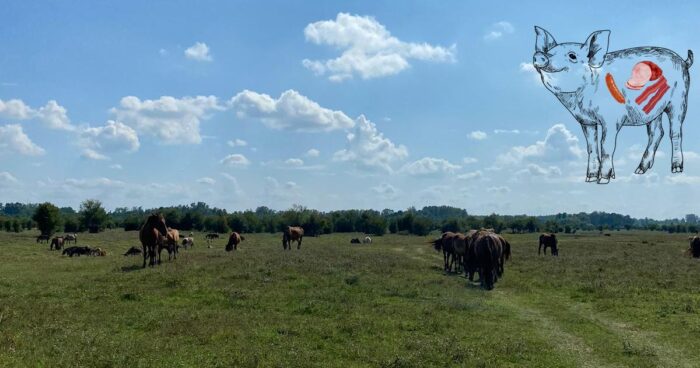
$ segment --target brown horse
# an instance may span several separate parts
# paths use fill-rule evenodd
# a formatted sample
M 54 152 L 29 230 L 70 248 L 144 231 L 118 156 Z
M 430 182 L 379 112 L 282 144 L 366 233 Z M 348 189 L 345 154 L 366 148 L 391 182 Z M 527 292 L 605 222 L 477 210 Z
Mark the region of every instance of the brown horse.
M 167 228 L 168 231 L 165 237 L 161 238 L 161 242 L 158 248 L 158 263 L 162 262 L 161 261 L 161 253 L 164 248 L 168 251 L 169 260 L 173 259 L 177 259 L 178 250 L 179 246 L 179 230 L 171 228 Z
M 54 237 L 51 241 L 50 246 L 50 250 L 59 250 L 63 248 L 64 242 L 64 238 L 62 237 Z
M 282 238 L 283 247 L 286 251 L 287 249 L 291 250 L 291 241 L 297 241 L 297 249 L 300 249 L 304 233 L 304 229 L 301 227 L 296 227 L 288 226 L 283 233 L 283 240 Z
M 447 272 L 452 272 L 452 265 L 454 262 L 454 251 L 452 239 L 456 234 L 452 232 L 444 232 L 441 237 L 429 243 L 433 245 L 433 246 L 436 251 L 443 251 L 444 271 Z
M 145 222 L 140 229 L 139 236 L 143 249 L 144 258 L 142 267 L 145 268 L 147 257 L 149 260 L 149 266 L 155 266 L 156 262 L 157 252 L 161 236 L 167 236 L 168 230 L 164 218 L 161 214 L 157 214 L 153 213 L 147 217 Z
M 47 243 L 49 243 L 50 237 L 51 236 L 46 234 L 42 234 L 38 236 L 37 235 L 36 242 L 39 243 L 43 243 L 44 241 Z
M 246 239 L 238 233 L 236 232 L 232 232 L 229 237 L 229 239 L 225 249 L 227 251 L 237 250 L 237 245 L 241 243 L 241 242 Z
M 538 256 L 544 245 L 544 253 L 546 256 L 546 250 L 548 247 L 551 248 L 551 256 L 558 256 L 558 251 L 556 235 L 552 233 L 544 233 L 540 235 L 539 239 Z
M 489 231 L 481 230 L 472 237 L 472 247 L 469 257 L 474 257 L 471 261 L 479 272 L 481 287 L 487 290 L 492 290 L 500 275 L 502 275 L 502 267 L 504 256 L 503 247 L 504 249 L 504 243 L 501 237 L 496 234 Z
M 466 235 L 461 233 L 455 234 L 452 238 L 453 259 L 456 263 L 455 272 L 461 273 L 460 269 L 467 270 L 464 266 L 465 262 L 464 262 L 467 251 L 469 238 L 477 231 L 473 230 Z
M 699 236 L 696 236 L 689 238 L 690 242 L 689 251 L 693 258 L 700 258 L 700 238 Z

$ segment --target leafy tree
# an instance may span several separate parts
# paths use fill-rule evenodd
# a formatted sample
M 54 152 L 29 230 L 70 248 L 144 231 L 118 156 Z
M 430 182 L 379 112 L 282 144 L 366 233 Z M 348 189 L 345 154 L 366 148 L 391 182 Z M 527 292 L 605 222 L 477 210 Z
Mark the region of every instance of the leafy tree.
M 77 216 L 73 215 L 64 215 L 64 231 L 70 233 L 74 233 L 79 231 L 80 227 L 79 222 Z
M 20 221 L 18 219 L 14 219 L 12 222 L 12 228 L 15 233 L 19 233 L 22 230 Z
M 109 219 L 106 212 L 102 206 L 102 204 L 99 200 L 89 199 L 82 202 L 80 206 L 79 221 L 81 229 L 86 229 L 92 233 L 103 231 L 107 225 Z
M 51 236 L 60 228 L 62 221 L 59 208 L 49 202 L 45 202 L 37 207 L 32 218 L 36 222 L 41 234 Z

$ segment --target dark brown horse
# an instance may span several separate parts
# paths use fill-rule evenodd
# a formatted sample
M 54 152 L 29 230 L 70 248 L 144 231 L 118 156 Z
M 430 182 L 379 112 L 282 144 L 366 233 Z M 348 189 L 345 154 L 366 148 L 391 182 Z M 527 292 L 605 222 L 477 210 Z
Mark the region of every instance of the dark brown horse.
M 695 236 L 691 238 L 690 239 L 690 244 L 689 249 L 691 254 L 693 258 L 700 258 L 700 238 L 699 236 Z
M 556 235 L 552 233 L 544 233 L 540 235 L 539 239 L 538 256 L 544 246 L 544 253 L 546 256 L 546 251 L 548 247 L 551 248 L 551 256 L 558 256 L 558 251 Z
M 503 250 L 504 246 L 504 240 L 496 234 L 489 231 L 480 230 L 471 237 L 469 252 L 467 256 L 469 258 L 468 262 L 474 265 L 479 274 L 481 287 L 487 290 L 492 290 L 499 277 L 502 273 L 503 262 L 505 255 Z
M 246 239 L 238 233 L 236 232 L 232 232 L 229 237 L 229 239 L 225 249 L 227 251 L 237 250 L 237 245 L 241 243 L 241 242 Z
M 304 229 L 301 227 L 296 227 L 288 226 L 283 233 L 283 237 L 282 241 L 284 250 L 291 250 L 291 241 L 297 241 L 297 249 L 300 249 L 304 233 Z
M 143 249 L 143 267 L 145 269 L 147 257 L 149 260 L 149 265 L 153 267 L 156 263 L 156 259 L 159 245 L 161 242 L 161 236 L 167 236 L 168 230 L 164 218 L 161 214 L 152 214 L 147 217 L 145 222 L 140 229 L 139 236 Z
M 46 234 L 42 234 L 38 236 L 37 235 L 36 241 L 37 243 L 41 243 L 45 241 L 47 243 L 49 243 L 50 237 L 51 236 Z
M 430 242 L 433 246 L 436 251 L 443 251 L 444 271 L 447 272 L 451 272 L 454 261 L 454 249 L 452 240 L 456 234 L 452 232 L 444 232 L 441 237 Z

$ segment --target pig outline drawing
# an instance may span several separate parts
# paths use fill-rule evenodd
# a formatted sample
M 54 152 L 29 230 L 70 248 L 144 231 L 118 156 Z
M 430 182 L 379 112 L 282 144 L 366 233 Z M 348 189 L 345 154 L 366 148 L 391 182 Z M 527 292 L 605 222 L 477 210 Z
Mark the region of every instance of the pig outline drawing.
M 533 64 L 546 88 L 552 92 L 582 126 L 588 155 L 586 181 L 606 184 L 615 177 L 613 160 L 618 134 L 623 126 L 636 126 L 647 125 L 648 143 L 635 173 L 643 174 L 653 166 L 655 154 L 663 138 L 662 115 L 666 115 L 669 122 L 669 134 L 672 145 L 672 173 L 683 172 L 682 127 L 687 111 L 687 98 L 690 82 L 689 69 L 693 62 L 693 54 L 690 49 L 686 60 L 671 50 L 658 47 L 638 47 L 608 52 L 610 30 L 601 30 L 591 33 L 584 43 L 557 43 L 552 35 L 543 28 L 535 26 L 536 40 Z M 648 114 L 643 111 L 643 104 L 635 103 L 636 98 L 643 94 L 643 90 L 634 90 L 623 87 L 634 66 L 643 61 L 651 61 L 659 66 L 668 84 L 667 93 L 663 93 Z M 612 91 L 605 85 L 609 74 L 611 79 L 617 80 L 620 87 L 617 91 L 620 100 L 616 101 Z M 612 128 L 614 135 L 612 142 L 606 139 Z

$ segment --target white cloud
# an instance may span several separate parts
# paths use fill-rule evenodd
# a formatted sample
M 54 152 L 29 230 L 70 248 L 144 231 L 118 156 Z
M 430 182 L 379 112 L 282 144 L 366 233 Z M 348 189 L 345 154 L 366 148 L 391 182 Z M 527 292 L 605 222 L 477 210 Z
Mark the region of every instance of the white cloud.
M 320 151 L 316 149 L 312 148 L 313 149 L 309 149 L 305 154 L 306 157 L 308 157 L 312 158 L 319 157 L 320 153 Z
M 230 104 L 236 112 L 237 116 L 242 119 L 247 118 L 258 119 L 267 126 L 274 129 L 286 129 L 304 132 L 317 132 L 353 128 L 354 121 L 342 112 L 325 108 L 294 90 L 288 90 L 282 93 L 277 100 L 266 94 L 261 94 L 248 90 L 244 90 L 231 99 Z
M 0 153 L 4 153 L 11 154 L 16 153 L 29 156 L 37 156 L 42 155 L 45 153 L 44 149 L 33 143 L 27 135 L 23 131 L 22 127 L 17 124 L 9 124 L 11 125 L 0 126 Z
M 372 187 L 371 190 L 379 196 L 384 199 L 392 199 L 397 198 L 399 193 L 398 189 L 390 184 L 386 183 L 382 183 L 377 186 Z
M 83 157 L 94 159 L 105 159 L 108 157 L 101 152 L 113 152 L 117 151 L 134 152 L 140 147 L 140 142 L 136 131 L 123 123 L 110 120 L 104 126 L 96 127 L 88 127 L 81 132 L 80 146 L 84 146 Z
M 466 164 L 470 164 L 478 162 L 478 159 L 477 159 L 473 157 L 464 157 L 463 159 L 463 163 Z
M 298 167 L 299 167 L 304 165 L 304 161 L 298 158 L 290 158 L 285 161 L 286 166 L 287 165 Z
M 556 166 L 543 167 L 533 163 L 529 163 L 527 167 L 515 173 L 517 175 L 543 176 L 547 177 L 556 176 L 561 176 L 562 172 L 560 168 Z
M 244 194 L 236 178 L 233 176 L 227 173 L 222 173 L 221 175 L 226 179 L 228 183 L 227 188 L 228 188 L 232 189 L 233 193 L 238 196 L 240 196 Z
M 404 159 L 408 156 L 408 151 L 406 147 L 402 145 L 397 145 L 387 138 L 384 138 L 383 134 L 377 130 L 376 125 L 362 115 L 356 119 L 357 126 L 353 132 L 347 134 L 348 148 L 338 151 L 334 153 L 333 160 L 342 162 L 346 161 L 355 163 L 359 167 L 367 169 L 380 169 L 388 172 L 392 172 L 391 163 Z
M 501 21 L 491 25 L 491 26 L 484 36 L 484 40 L 491 41 L 496 40 L 501 38 L 507 34 L 511 34 L 514 32 L 514 28 L 511 23 L 505 21 Z
M 495 129 L 494 132 L 494 134 L 520 134 L 520 130 L 516 129 L 509 130 L 501 129 Z
M 118 120 L 135 129 L 139 134 L 156 136 L 165 144 L 199 144 L 202 140 L 199 127 L 202 119 L 208 118 L 210 112 L 223 109 L 215 96 L 204 96 L 176 98 L 169 96 L 163 96 L 156 100 L 142 100 L 134 96 L 128 96 L 121 99 L 120 106 L 110 110 Z
M 421 159 L 404 165 L 401 171 L 410 175 L 416 176 L 420 176 L 440 174 L 452 174 L 456 170 L 461 168 L 461 166 L 453 164 L 444 159 L 425 157 Z
M 479 179 L 483 177 L 483 175 L 482 171 L 478 170 L 477 171 L 461 174 L 457 176 L 458 179 L 467 180 L 472 180 Z
M 0 187 L 1 187 L 17 183 L 18 181 L 13 175 L 8 172 L 4 171 L 3 171 L 1 172 L 0 173 Z
M 520 65 L 520 72 L 524 73 L 530 76 L 535 83 L 539 85 L 542 81 L 540 74 L 537 71 L 532 63 L 525 62 L 521 62 Z
M 162 48 L 160 49 L 159 50 L 159 55 L 163 56 L 167 56 L 168 55 L 168 51 L 166 49 Z
M 54 100 L 48 101 L 46 105 L 36 110 L 25 104 L 22 100 L 16 99 L 6 101 L 0 100 L 0 117 L 15 120 L 20 120 L 37 119 L 46 124 L 49 128 L 70 131 L 75 130 L 75 126 L 71 125 L 70 120 L 67 115 L 67 111 L 64 107 L 60 105 Z
M 283 184 L 276 179 L 272 177 L 266 177 L 265 180 L 264 192 L 265 196 L 274 201 L 288 201 L 300 197 L 300 189 L 299 185 L 292 181 L 288 181 Z
M 214 185 L 216 184 L 216 180 L 210 177 L 203 177 L 196 180 L 196 182 L 200 184 L 210 185 Z
M 81 156 L 87 159 L 94 160 L 107 160 L 110 158 L 90 148 L 85 148 L 81 154 Z
M 212 61 L 213 59 L 209 52 L 210 52 L 209 48 L 207 44 L 202 42 L 197 42 L 185 50 L 184 53 L 187 58 L 198 61 Z
M 63 185 L 69 187 L 81 189 L 106 188 L 124 187 L 127 185 L 124 182 L 103 177 L 98 178 L 86 179 L 79 179 L 69 178 L 64 181 Z
M 508 152 L 499 156 L 497 161 L 504 164 L 517 164 L 525 160 L 532 159 L 540 161 L 559 162 L 583 158 L 583 151 L 580 147 L 578 138 L 571 133 L 563 124 L 556 124 L 549 129 L 545 138 L 543 141 L 538 141 L 534 144 L 529 146 L 518 146 L 514 147 Z
M 233 139 L 235 140 L 231 140 L 227 141 L 227 144 L 231 147 L 243 147 L 248 145 L 247 141 L 240 139 Z
M 402 41 L 392 35 L 385 27 L 372 17 L 339 13 L 335 20 L 318 21 L 307 25 L 304 32 L 307 41 L 320 45 L 327 45 L 342 51 L 341 55 L 335 59 L 323 60 L 315 60 L 303 59 L 303 65 L 317 75 L 329 75 L 329 80 L 339 82 L 357 75 L 364 79 L 377 78 L 396 74 L 410 67 L 409 59 L 437 62 L 455 62 L 456 45 L 447 48 L 440 46 L 434 46 L 427 43 L 410 43 Z
M 250 162 L 244 155 L 240 154 L 230 154 L 221 160 L 220 162 L 225 165 L 231 167 L 244 167 L 249 166 Z
M 486 189 L 488 193 L 506 194 L 510 192 L 511 190 L 509 187 L 505 186 L 493 186 L 495 187 L 490 187 Z
M 122 165 L 118 164 L 113 164 L 109 166 L 112 169 L 118 170 L 122 170 L 123 169 Z
M 476 130 L 478 131 L 474 131 L 469 134 L 468 133 L 468 138 L 475 140 L 483 140 L 487 138 L 488 136 L 486 132 L 480 131 Z
M 677 175 L 679 174 L 674 174 L 666 177 L 666 182 L 670 184 L 681 184 L 696 185 L 700 184 L 700 176 L 695 176 L 683 174 Z M 635 176 L 639 177 L 643 177 L 649 174 Z

